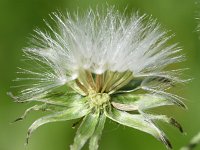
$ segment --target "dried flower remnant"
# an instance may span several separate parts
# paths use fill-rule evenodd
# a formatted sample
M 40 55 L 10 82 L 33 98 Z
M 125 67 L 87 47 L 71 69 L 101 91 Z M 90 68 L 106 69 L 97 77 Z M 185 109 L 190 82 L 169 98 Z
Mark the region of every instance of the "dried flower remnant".
M 171 37 L 167 36 L 167 32 L 163 31 L 158 23 L 153 19 L 145 15 L 134 14 L 128 19 L 113 8 L 109 8 L 103 16 L 97 11 L 90 10 L 83 16 L 78 15 L 72 16 L 68 14 L 66 18 L 61 13 L 54 13 L 50 15 L 52 19 L 56 24 L 56 28 L 48 24 L 49 32 L 44 32 L 36 30 L 36 34 L 33 38 L 31 47 L 24 49 L 25 57 L 34 65 L 26 69 L 20 68 L 19 74 L 23 75 L 16 81 L 27 81 L 28 84 L 22 85 L 24 89 L 20 91 L 19 96 L 13 96 L 17 102 L 38 102 L 38 104 L 26 110 L 23 116 L 16 120 L 22 120 L 31 110 L 44 110 L 51 113 L 37 120 L 29 127 L 27 138 L 27 143 L 32 133 L 41 125 L 52 122 L 80 119 L 80 123 L 73 143 L 70 147 L 71 150 L 80 150 L 88 140 L 90 150 L 98 150 L 98 143 L 102 133 L 106 119 L 106 117 L 122 125 L 137 129 L 150 134 L 165 144 L 168 148 L 172 148 L 171 144 L 166 136 L 156 123 L 157 120 L 168 123 L 176 127 L 183 133 L 182 127 L 176 120 L 165 115 L 152 114 L 148 110 L 161 106 L 176 105 L 184 108 L 186 107 L 179 96 L 167 92 L 174 84 L 185 82 L 177 77 L 181 72 L 181 70 L 164 70 L 168 65 L 182 61 L 183 57 L 178 53 L 182 50 L 175 44 L 169 46 L 166 44 Z

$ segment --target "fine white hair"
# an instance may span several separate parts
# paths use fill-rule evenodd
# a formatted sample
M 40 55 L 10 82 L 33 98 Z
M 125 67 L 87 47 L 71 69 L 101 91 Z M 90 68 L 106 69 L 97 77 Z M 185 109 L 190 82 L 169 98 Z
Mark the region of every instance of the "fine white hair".
M 33 85 L 23 85 L 28 87 L 20 92 L 24 96 L 32 96 L 58 86 L 63 85 L 79 77 L 81 70 L 87 70 L 95 74 L 102 74 L 106 71 L 119 72 L 131 71 L 134 77 L 153 75 L 166 76 L 169 78 L 175 79 L 177 78 L 172 76 L 175 71 L 163 71 L 164 68 L 169 65 L 176 62 L 182 61 L 183 57 L 178 53 L 182 50 L 175 44 L 169 46 L 167 43 L 171 36 L 168 36 L 168 32 L 164 31 L 156 21 L 146 15 L 141 16 L 138 12 L 127 18 L 113 8 L 108 8 L 103 15 L 98 12 L 91 9 L 84 15 L 74 15 L 74 16 L 67 14 L 66 18 L 60 13 L 52 13 L 51 18 L 55 22 L 56 28 L 46 22 L 50 32 L 38 30 L 35 30 L 36 34 L 32 40 L 32 46 L 24 49 L 25 56 L 30 60 L 35 62 L 35 65 L 27 69 L 20 69 L 22 75 L 29 73 L 30 77 L 21 77 L 16 80 L 26 80 L 33 81 Z

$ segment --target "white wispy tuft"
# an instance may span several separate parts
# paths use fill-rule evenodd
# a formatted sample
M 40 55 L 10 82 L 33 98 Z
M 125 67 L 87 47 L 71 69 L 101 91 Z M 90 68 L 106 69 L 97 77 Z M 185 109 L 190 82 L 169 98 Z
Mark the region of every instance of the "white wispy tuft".
M 21 68 L 22 74 L 30 74 L 35 77 L 29 78 L 20 78 L 17 80 L 33 80 L 34 82 L 31 87 L 22 91 L 22 95 L 30 95 L 32 93 L 40 93 L 57 86 L 62 85 L 79 77 L 80 70 L 88 70 L 93 73 L 98 74 L 103 74 L 106 70 L 120 72 L 131 71 L 134 77 L 151 75 L 166 76 L 169 78 L 176 79 L 175 77 L 171 76 L 171 72 L 162 71 L 165 67 L 173 63 L 182 61 L 183 59 L 182 55 L 177 54 L 182 50 L 175 44 L 167 46 L 166 42 L 172 37 L 167 35 L 167 32 L 162 30 L 159 24 L 153 19 L 145 15 L 141 16 L 137 13 L 134 14 L 128 19 L 117 11 L 117 12 L 112 9 L 108 9 L 104 16 L 96 12 L 89 10 L 84 17 L 77 15 L 71 16 L 68 14 L 66 18 L 60 13 L 54 13 L 50 16 L 56 25 L 56 29 L 47 23 L 46 24 L 51 32 L 43 32 L 39 30 L 35 30 L 36 34 L 32 40 L 33 47 L 24 49 L 25 56 L 31 60 L 36 62 L 35 66 L 27 69 L 27 70 Z

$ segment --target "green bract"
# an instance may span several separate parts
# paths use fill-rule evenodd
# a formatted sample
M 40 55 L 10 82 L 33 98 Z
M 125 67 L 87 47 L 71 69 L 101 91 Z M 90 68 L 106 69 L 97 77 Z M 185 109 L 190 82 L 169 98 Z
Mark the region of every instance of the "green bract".
M 179 105 L 180 101 L 175 101 L 158 94 L 152 94 L 141 92 L 144 94 L 136 94 L 132 91 L 139 88 L 144 81 L 146 82 L 146 78 L 140 79 L 134 78 L 131 74 L 129 77 L 125 71 L 125 73 L 111 72 L 100 75 L 96 75 L 86 71 L 87 73 L 81 78 L 57 88 L 53 89 L 50 91 L 26 100 L 15 99 L 18 101 L 16 102 L 36 101 L 42 103 L 41 105 L 36 105 L 28 109 L 27 110 L 22 117 L 18 118 L 16 121 L 23 119 L 27 114 L 29 112 L 33 110 L 39 110 L 48 111 L 51 113 L 35 121 L 29 128 L 27 138 L 27 144 L 31 134 L 40 126 L 47 123 L 61 121 L 71 120 L 80 118 L 82 122 L 79 127 L 76 134 L 73 145 L 70 146 L 71 150 L 80 150 L 89 139 L 89 150 L 98 150 L 98 143 L 102 133 L 106 119 L 106 117 L 120 124 L 137 129 L 150 134 L 159 140 L 161 140 L 168 148 L 172 147 L 164 132 L 156 125 L 155 121 L 158 120 L 171 124 L 176 127 L 183 133 L 182 126 L 172 118 L 168 118 L 167 116 L 147 113 L 147 110 L 157 107 L 169 105 L 173 105 L 184 106 L 184 104 Z M 127 86 L 131 90 L 124 91 Z M 160 77 L 154 77 L 156 81 Z M 87 82 L 87 87 L 83 84 Z M 163 82 L 163 80 L 159 80 L 158 82 Z M 126 85 L 122 84 L 126 81 Z M 139 82 L 133 82 L 139 80 Z M 112 89 L 118 89 L 116 91 Z M 121 81 L 118 78 L 120 77 Z

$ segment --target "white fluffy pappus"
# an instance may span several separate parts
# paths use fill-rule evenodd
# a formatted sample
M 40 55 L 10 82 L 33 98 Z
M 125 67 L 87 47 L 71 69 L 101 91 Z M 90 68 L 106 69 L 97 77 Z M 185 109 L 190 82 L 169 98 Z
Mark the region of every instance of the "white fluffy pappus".
M 182 61 L 183 57 L 178 53 L 182 50 L 175 44 L 169 46 L 165 43 L 172 37 L 167 35 L 167 32 L 162 30 L 159 24 L 153 19 L 145 15 L 140 16 L 138 13 L 133 14 L 130 18 L 126 18 L 124 14 L 123 15 L 113 9 L 108 9 L 104 15 L 101 14 L 90 9 L 84 16 L 78 15 L 72 16 L 68 14 L 66 18 L 60 13 L 54 13 L 50 16 L 57 26 L 54 28 L 46 22 L 50 32 L 43 32 L 39 30 L 35 30 L 36 34 L 32 40 L 32 47 L 24 49 L 25 57 L 35 61 L 35 66 L 27 69 L 21 69 L 20 73 L 34 75 L 30 78 L 19 78 L 16 80 L 33 80 L 34 83 L 28 88 L 22 91 L 21 90 L 22 95 L 33 95 L 30 93 L 40 93 L 52 88 L 66 83 L 79 77 L 80 75 L 80 70 L 88 70 L 92 73 L 97 74 L 102 74 L 107 71 L 118 72 L 122 72 L 131 71 L 134 77 L 153 75 L 166 76 L 169 78 L 179 80 L 172 75 L 175 74 L 180 70 L 166 71 L 162 71 L 165 67 L 173 63 Z

